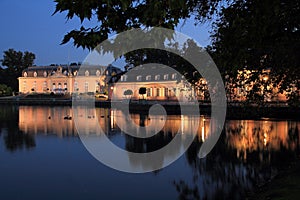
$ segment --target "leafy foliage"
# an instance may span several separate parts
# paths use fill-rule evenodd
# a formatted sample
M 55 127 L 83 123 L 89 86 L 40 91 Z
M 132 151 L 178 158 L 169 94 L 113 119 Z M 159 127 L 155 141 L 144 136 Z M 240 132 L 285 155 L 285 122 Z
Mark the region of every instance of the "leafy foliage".
M 300 2 L 295 0 L 290 1 L 286 0 L 282 1 L 278 0 L 248 0 L 246 1 L 237 1 L 226 8 L 222 8 L 221 17 L 215 23 L 212 37 L 214 42 L 209 49 L 213 57 L 223 74 L 232 77 L 236 77 L 239 70 L 247 69 L 253 72 L 249 80 L 243 80 L 241 81 L 256 82 L 251 92 L 248 93 L 248 97 L 253 98 L 258 95 L 257 90 L 267 84 L 275 88 L 276 86 L 280 88 L 279 92 L 285 91 L 292 87 L 300 88 L 300 79 L 298 71 L 300 63 L 299 55 L 300 53 Z M 262 80 L 258 77 L 267 69 L 271 69 L 268 82 Z
M 290 95 L 291 100 L 299 98 L 300 78 L 298 74 L 300 49 L 300 2 L 296 0 L 218 0 L 135 0 L 122 0 L 118 1 L 112 0 L 90 0 L 86 1 L 76 0 L 56 0 L 56 9 L 54 14 L 58 12 L 66 12 L 67 20 L 77 16 L 81 21 L 96 19 L 97 23 L 96 27 L 83 27 L 71 31 L 65 35 L 62 45 L 73 39 L 75 46 L 92 49 L 101 42 L 107 39 L 109 34 L 122 32 L 134 28 L 164 27 L 173 29 L 179 24 L 180 20 L 185 20 L 189 18 L 194 18 L 196 23 L 211 19 L 214 21 L 211 33 L 213 43 L 207 49 L 219 68 L 224 78 L 229 81 L 226 88 L 229 95 L 235 92 L 231 87 L 251 85 L 251 89 L 242 91 L 250 101 L 263 101 L 273 95 L 274 88 L 280 88 L 274 93 L 285 93 Z M 144 50 L 131 52 L 125 55 L 127 63 L 135 65 L 152 62 L 173 66 L 175 62 L 179 72 L 185 75 L 191 83 L 196 84 L 201 76 L 194 73 L 194 69 L 186 62 L 167 52 L 146 49 Z M 238 73 L 246 69 L 253 73 L 248 79 L 243 76 L 237 81 Z M 269 79 L 265 81 L 261 77 L 266 69 L 271 69 L 268 74 Z M 187 54 L 190 43 L 181 50 L 181 54 Z M 165 42 L 163 37 L 161 43 Z M 172 44 L 176 49 L 176 44 Z
M 7 85 L 1 84 L 0 85 L 0 96 L 7 96 L 12 95 L 12 88 L 8 87 Z
M 88 0 L 84 1 L 80 0 L 55 0 L 56 4 L 56 9 L 54 13 L 67 11 L 66 18 L 71 19 L 75 16 L 79 18 L 81 22 L 95 18 L 98 23 L 95 27 L 86 27 L 82 26 L 79 30 L 73 30 L 66 34 L 63 39 L 62 44 L 68 43 L 73 38 L 75 46 L 92 49 L 95 47 L 101 42 L 107 39 L 109 34 L 122 32 L 132 28 L 151 27 L 163 27 L 173 29 L 177 24 L 178 26 L 180 20 L 188 18 L 195 13 L 196 19 L 200 21 L 210 17 L 217 12 L 217 5 L 224 1 L 216 0 L 152 0 Z
M 31 52 L 25 51 L 24 53 L 20 51 L 16 51 L 13 49 L 9 49 L 6 51 L 4 51 L 3 59 L 0 60 L 2 64 L 2 66 L 6 66 L 6 68 L 1 68 L 0 72 L 0 76 L 1 78 L 0 82 L 9 86 L 15 91 L 18 91 L 18 82 L 17 78 L 21 76 L 23 70 L 30 66 L 32 66 L 34 62 L 35 56 L 36 55 Z

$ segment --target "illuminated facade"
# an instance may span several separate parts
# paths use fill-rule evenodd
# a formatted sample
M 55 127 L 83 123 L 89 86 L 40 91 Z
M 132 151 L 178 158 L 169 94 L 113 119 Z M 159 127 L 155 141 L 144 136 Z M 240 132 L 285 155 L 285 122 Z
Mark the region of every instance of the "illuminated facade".
M 119 73 L 122 71 L 116 67 L 110 66 L 106 67 L 102 66 L 84 69 L 77 65 L 72 66 L 68 66 L 48 66 L 30 67 L 26 69 L 22 72 L 22 76 L 18 78 L 19 82 L 19 91 L 21 94 L 36 93 L 75 93 L 85 93 L 90 92 L 99 93 L 107 91 L 107 82 L 111 77 L 113 73 Z
M 191 100 L 195 98 L 194 88 L 190 86 L 178 72 L 174 70 L 170 70 L 164 66 L 165 67 L 151 66 L 148 67 L 141 66 L 133 68 L 119 77 L 118 82 L 114 86 L 113 91 L 113 95 L 114 99 L 125 99 L 130 98 L 134 100 L 140 99 L 155 100 L 168 100 L 170 101 L 179 99 L 182 100 Z M 145 94 L 140 93 L 140 88 L 145 88 Z M 132 94 L 126 95 L 125 91 L 129 91 L 127 90 L 131 90 Z

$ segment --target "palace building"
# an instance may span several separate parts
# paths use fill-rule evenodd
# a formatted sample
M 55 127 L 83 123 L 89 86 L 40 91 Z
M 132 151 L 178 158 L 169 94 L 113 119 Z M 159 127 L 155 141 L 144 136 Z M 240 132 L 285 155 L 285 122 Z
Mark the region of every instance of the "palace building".
M 165 66 L 159 64 L 146 66 L 146 65 L 134 67 L 125 71 L 111 65 L 107 66 L 99 66 L 83 64 L 83 65 L 38 66 L 29 67 L 22 72 L 22 76 L 18 78 L 19 82 L 19 94 L 39 93 L 50 94 L 84 94 L 88 93 L 99 94 L 106 94 L 109 99 L 119 100 L 128 99 L 136 100 L 140 99 L 169 101 L 176 100 L 184 101 L 199 100 L 209 100 L 208 84 L 204 78 L 199 79 L 195 84 L 195 86 L 191 86 L 180 73 L 173 68 Z M 226 77 L 225 86 L 227 90 L 227 101 L 243 101 L 247 100 L 247 94 L 251 92 L 256 82 L 248 81 L 254 72 L 247 70 L 239 70 L 237 79 L 233 82 L 230 78 Z M 269 76 L 270 70 L 266 70 L 258 77 L 262 83 L 257 90 L 257 94 L 263 97 L 265 101 L 272 102 L 287 101 L 287 92 L 279 93 L 279 86 L 274 86 L 270 80 Z M 292 87 L 293 91 L 299 91 L 296 87 Z
M 36 66 L 30 67 L 26 69 L 22 72 L 22 76 L 18 78 L 19 82 L 19 94 L 40 93 L 58 93 L 62 94 L 69 93 L 86 93 L 88 92 L 101 93 L 107 92 L 107 84 L 112 75 L 122 72 L 119 68 L 114 67 L 110 65 L 109 67 L 103 66 L 82 67 L 79 65 L 74 65 L 70 66 L 64 65 L 57 66 Z
M 194 89 L 185 81 L 183 76 L 175 70 L 169 67 L 160 65 L 153 65 L 149 66 L 141 66 L 135 67 L 124 73 L 119 76 L 119 80 L 114 84 L 113 93 L 113 99 L 124 99 L 129 98 L 134 99 L 161 100 L 191 100 L 195 98 Z M 144 92 L 140 92 L 143 87 Z M 132 91 L 129 93 L 125 91 Z

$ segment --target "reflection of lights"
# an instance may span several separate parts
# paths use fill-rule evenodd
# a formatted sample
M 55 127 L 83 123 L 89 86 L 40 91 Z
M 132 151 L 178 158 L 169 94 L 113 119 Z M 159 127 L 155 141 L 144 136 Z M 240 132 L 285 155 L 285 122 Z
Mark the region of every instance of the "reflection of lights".
M 201 135 L 202 133 L 202 142 L 206 141 L 205 140 L 204 130 L 204 126 L 203 124 L 202 128 L 201 132 L 202 131 Z
M 112 86 L 111 89 L 112 90 L 115 88 Z
M 111 129 L 112 129 L 116 128 L 114 126 L 115 115 L 114 117 L 115 113 L 114 110 L 111 110 L 111 121 L 110 119 L 111 123 Z
M 266 81 L 270 78 L 268 76 L 264 76 L 263 79 L 265 81 Z
M 184 117 L 185 116 L 181 115 L 181 133 L 184 134 L 183 130 L 184 126 Z
M 267 135 L 268 134 L 264 133 L 264 137 L 263 142 L 264 140 L 264 146 L 266 146 L 267 142 Z

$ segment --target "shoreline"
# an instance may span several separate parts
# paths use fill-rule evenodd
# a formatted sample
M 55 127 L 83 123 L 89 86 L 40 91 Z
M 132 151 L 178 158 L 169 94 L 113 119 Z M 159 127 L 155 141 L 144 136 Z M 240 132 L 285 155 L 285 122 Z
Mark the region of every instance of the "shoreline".
M 300 120 L 300 107 L 293 107 L 285 105 L 277 106 L 273 104 L 268 104 L 267 103 L 265 107 L 252 105 L 246 105 L 246 106 L 241 103 L 228 103 L 226 111 L 226 119 L 266 119 L 270 120 L 274 119 L 278 120 L 279 119 Z M 0 98 L 0 105 L 12 105 L 21 106 L 25 105 L 30 106 L 72 106 L 72 99 L 68 98 L 24 98 L 16 96 L 14 97 L 4 97 Z M 181 114 L 181 108 L 183 108 L 188 110 L 194 108 L 194 105 L 187 104 L 180 107 L 180 106 L 177 102 L 155 101 L 132 101 L 129 105 L 129 109 L 131 113 L 138 113 L 147 114 L 151 106 L 155 104 L 159 104 L 163 106 L 168 114 Z M 106 108 L 111 108 L 111 104 L 112 106 L 118 109 L 123 109 L 125 104 L 121 101 L 115 102 L 95 100 L 95 107 Z M 199 102 L 199 109 L 201 115 L 211 115 L 211 104 L 207 103 Z M 85 100 L 81 100 L 76 102 L 81 103 L 85 106 Z

